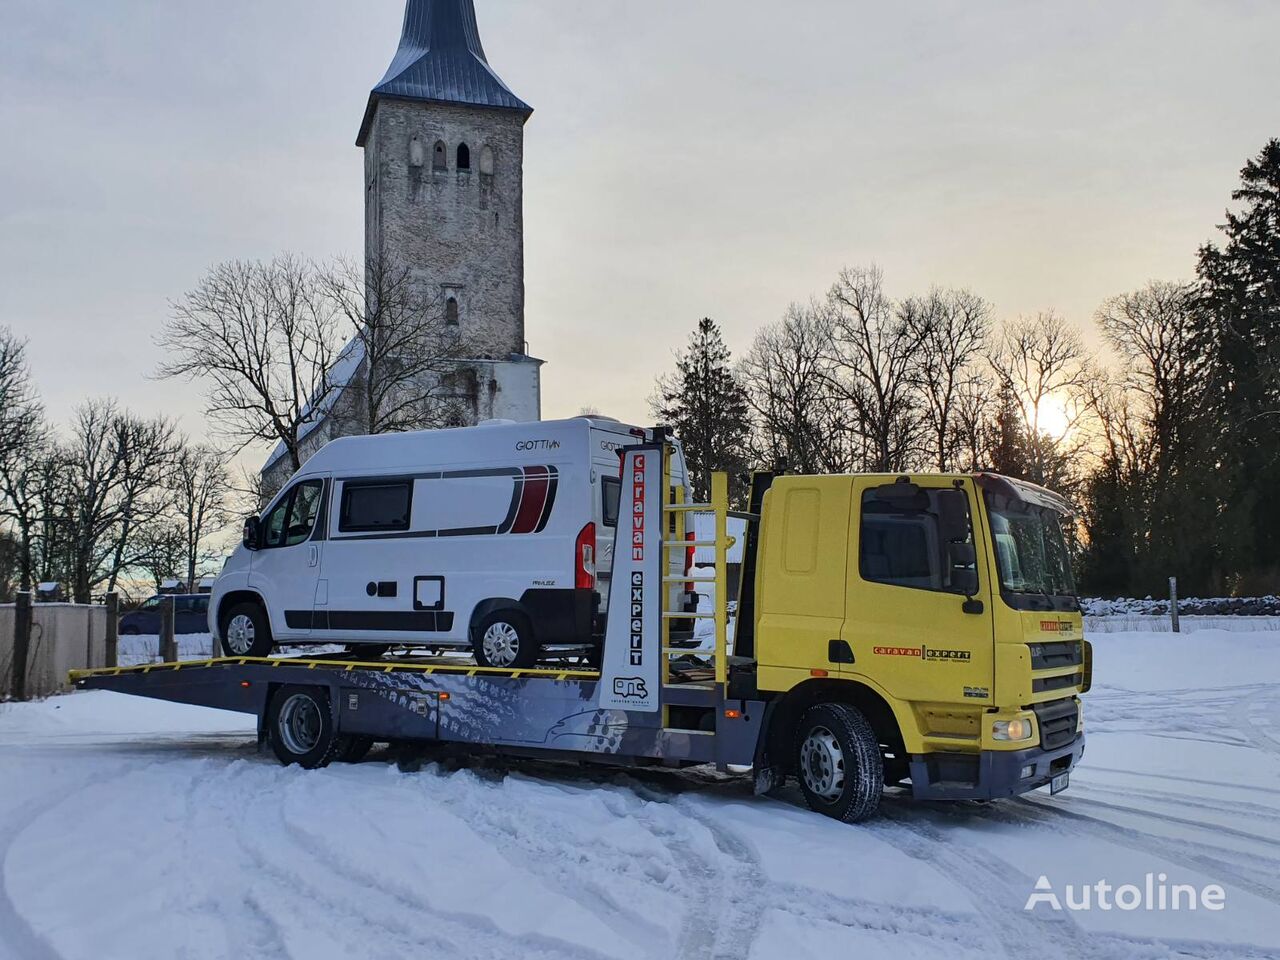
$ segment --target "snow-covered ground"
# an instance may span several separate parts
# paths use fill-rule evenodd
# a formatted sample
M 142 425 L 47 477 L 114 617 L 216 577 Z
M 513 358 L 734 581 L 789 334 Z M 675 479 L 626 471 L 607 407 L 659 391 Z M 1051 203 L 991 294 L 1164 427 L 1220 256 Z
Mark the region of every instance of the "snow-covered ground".
M 1067 793 L 991 804 L 922 804 L 890 796 L 879 819 L 860 826 L 841 825 L 803 810 L 794 789 L 777 799 L 752 798 L 746 784 L 696 772 L 625 773 L 535 762 L 476 762 L 459 770 L 434 764 L 406 773 L 376 753 L 365 763 L 305 772 L 255 752 L 252 718 L 95 692 L 0 708 L 0 957 L 4 960 L 191 958 L 536 957 L 935 958 L 1280 958 L 1280 645 L 1274 632 L 1203 631 L 1192 634 L 1111 633 L 1095 636 L 1097 688 L 1086 699 L 1090 745 Z M 1142 884 L 1148 872 L 1178 883 L 1225 887 L 1224 911 L 1024 911 L 1037 877 L 1046 875 L 1061 897 L 1068 883 Z

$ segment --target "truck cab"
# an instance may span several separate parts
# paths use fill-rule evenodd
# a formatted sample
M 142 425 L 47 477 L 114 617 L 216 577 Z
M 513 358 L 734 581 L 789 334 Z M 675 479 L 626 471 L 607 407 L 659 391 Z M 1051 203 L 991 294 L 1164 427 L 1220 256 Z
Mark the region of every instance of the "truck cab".
M 822 773 L 846 763 L 831 722 L 816 737 L 801 720 L 815 706 L 839 702 L 866 720 L 879 746 L 886 785 L 909 784 L 917 798 L 959 799 L 1011 796 L 1050 784 L 1055 791 L 1066 785 L 1068 772 L 1084 751 L 1080 698 L 1090 684 L 1090 663 L 1063 530 L 1072 513 L 1069 502 L 1042 487 L 990 473 L 980 474 L 781 476 L 753 495 L 759 519 L 751 619 L 740 627 L 734 652 L 753 660 L 754 685 L 773 710 L 763 767 L 775 777 L 796 775 L 810 800 L 835 802 L 836 784 Z

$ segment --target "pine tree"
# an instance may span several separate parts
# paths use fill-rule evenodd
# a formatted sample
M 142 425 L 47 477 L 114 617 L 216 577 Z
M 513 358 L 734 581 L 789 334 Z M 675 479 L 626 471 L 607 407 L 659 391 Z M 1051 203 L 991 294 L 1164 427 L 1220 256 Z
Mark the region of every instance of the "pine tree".
M 1280 469 L 1280 139 L 1273 139 L 1241 170 L 1241 184 L 1231 195 L 1242 209 L 1227 212 L 1222 228 L 1225 245 L 1207 244 L 1200 249 L 1198 270 L 1205 313 L 1203 341 L 1212 363 L 1211 421 L 1206 426 L 1217 441 L 1208 461 L 1217 472 L 1216 490 L 1221 508 L 1221 554 L 1228 586 L 1246 590 L 1275 589 L 1280 578 Z
M 727 470 L 731 476 L 730 496 L 737 500 L 743 491 L 750 423 L 747 394 L 733 372 L 730 352 L 724 342 L 718 324 L 705 317 L 698 324 L 690 338 L 687 350 L 677 355 L 676 372 L 660 378 L 651 404 L 654 415 L 673 428 L 684 447 L 694 499 L 705 502 L 709 498 L 711 473 Z

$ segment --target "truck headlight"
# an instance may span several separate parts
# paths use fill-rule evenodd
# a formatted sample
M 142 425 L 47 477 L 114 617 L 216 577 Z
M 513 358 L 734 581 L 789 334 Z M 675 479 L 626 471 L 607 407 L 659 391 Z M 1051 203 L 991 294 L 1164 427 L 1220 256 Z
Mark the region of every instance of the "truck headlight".
M 1020 719 L 1012 720 L 998 720 L 993 723 L 992 733 L 994 740 L 1007 741 L 1022 741 L 1032 738 L 1032 725 L 1028 720 Z

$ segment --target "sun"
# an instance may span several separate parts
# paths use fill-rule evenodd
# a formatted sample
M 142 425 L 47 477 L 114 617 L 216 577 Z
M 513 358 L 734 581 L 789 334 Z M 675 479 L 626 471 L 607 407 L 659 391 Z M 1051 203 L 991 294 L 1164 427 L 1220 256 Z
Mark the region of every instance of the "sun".
M 1038 409 L 1038 427 L 1039 431 L 1055 439 L 1062 439 L 1069 433 L 1072 426 L 1072 418 L 1068 410 L 1066 401 L 1061 397 L 1054 395 L 1049 395 L 1042 400 Z

